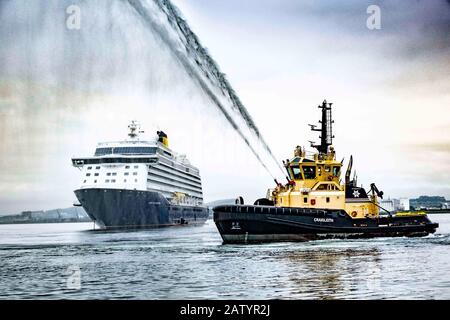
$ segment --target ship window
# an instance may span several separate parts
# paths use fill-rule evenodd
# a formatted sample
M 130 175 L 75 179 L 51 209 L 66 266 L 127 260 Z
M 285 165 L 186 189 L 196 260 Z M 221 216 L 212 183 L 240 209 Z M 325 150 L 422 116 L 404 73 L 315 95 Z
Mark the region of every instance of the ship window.
M 109 183 L 111 181 L 108 179 L 104 181 L 107 183 Z
M 94 180 L 94 183 L 97 183 L 97 180 Z
M 99 176 L 99 173 L 95 173 L 94 176 Z
M 108 171 L 107 176 L 111 176 L 111 173 L 109 172 Z
M 125 165 L 125 169 L 129 169 L 130 167 L 128 164 L 126 167 Z
M 137 172 L 133 172 L 133 174 L 135 177 L 138 173 Z
M 314 166 L 302 166 L 303 170 L 303 172 L 305 179 L 315 179 L 316 177 L 316 167 Z
M 327 185 L 329 184 L 320 184 L 317 189 L 318 190 L 326 190 L 327 189 Z
M 83 183 L 86 183 L 87 180 L 84 180 Z
M 134 168 L 138 168 L 138 165 L 135 165 Z
M 291 166 L 291 167 L 293 174 L 294 179 L 299 180 L 303 179 L 302 178 L 301 174 L 301 170 L 300 170 L 299 166 Z
M 110 154 L 112 154 L 112 148 L 97 148 L 95 152 L 95 156 L 100 156 Z
M 96 166 L 96 169 L 100 169 L 100 166 Z
M 328 197 L 326 197 L 326 202 L 329 203 L 330 202 L 330 198 Z
M 113 174 L 112 172 L 112 176 L 116 176 L 117 174 L 115 171 Z
M 127 181 L 127 179 L 124 179 L 124 183 L 128 182 Z
M 154 147 L 117 147 L 113 149 L 113 153 L 116 154 L 155 154 L 156 152 L 156 148 Z
M 92 166 L 89 166 L 87 169 L 87 170 L 91 170 L 92 168 Z
M 305 204 L 306 203 L 308 202 L 306 197 L 303 198 Z
M 333 174 L 334 176 L 338 176 L 339 174 L 340 168 L 338 166 L 334 166 L 333 169 Z
M 136 180 L 135 178 L 135 182 L 138 182 L 137 178 Z
M 331 169 L 331 167 L 329 166 L 325 166 L 325 172 L 330 173 Z
M 87 172 L 86 176 L 90 176 L 92 174 L 88 173 Z
M 124 175 L 127 176 L 129 175 L 129 172 L 125 172 Z
M 112 179 L 111 182 L 114 183 L 117 181 L 114 179 Z

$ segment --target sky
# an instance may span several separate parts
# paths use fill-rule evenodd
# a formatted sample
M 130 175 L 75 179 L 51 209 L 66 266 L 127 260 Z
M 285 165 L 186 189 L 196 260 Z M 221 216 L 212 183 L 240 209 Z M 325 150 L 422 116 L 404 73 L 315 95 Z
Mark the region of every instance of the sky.
M 247 0 L 173 0 L 175 4 L 226 76 L 252 117 L 277 158 L 281 160 L 291 157 L 296 145 L 309 146 L 308 140 L 318 140 L 306 124 L 316 123 L 320 116 L 317 106 L 325 99 L 334 103 L 334 145 L 339 159 L 353 157 L 359 180 L 366 188 L 372 181 L 390 197 L 414 197 L 426 194 L 450 197 L 450 116 L 450 2 L 445 0 L 410 1 L 342 1 Z M 243 195 L 247 203 L 265 195 L 266 189 L 273 186 L 272 179 L 199 88 L 194 84 L 160 40 L 140 19 L 125 1 L 42 1 L 4 0 L 0 3 L 0 166 L 0 214 L 70 206 L 75 199 L 73 192 L 81 181 L 80 172 L 71 166 L 71 156 L 92 155 L 97 142 L 124 139 L 128 122 L 137 118 L 150 138 L 158 128 L 167 131 L 172 149 L 188 157 L 201 171 L 205 200 L 209 201 Z M 67 29 L 67 9 L 73 3 L 81 8 L 81 29 Z M 380 7 L 380 29 L 369 30 L 367 7 L 374 4 Z

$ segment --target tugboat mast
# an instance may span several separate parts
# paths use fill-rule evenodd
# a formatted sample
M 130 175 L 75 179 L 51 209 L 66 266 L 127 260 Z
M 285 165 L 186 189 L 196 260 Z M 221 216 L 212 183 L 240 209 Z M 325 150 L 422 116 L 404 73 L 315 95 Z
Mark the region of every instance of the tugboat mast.
M 311 143 L 311 146 L 317 149 L 320 154 L 328 154 L 328 147 L 332 145 L 332 140 L 334 137 L 332 134 L 332 123 L 335 123 L 332 119 L 332 103 L 328 103 L 325 99 L 322 104 L 317 107 L 322 109 L 322 119 L 318 122 L 322 125 L 320 129 L 316 128 L 316 125 L 309 125 L 312 131 L 317 131 L 322 133 L 319 137 L 321 139 L 321 143 L 317 145 L 318 144 Z

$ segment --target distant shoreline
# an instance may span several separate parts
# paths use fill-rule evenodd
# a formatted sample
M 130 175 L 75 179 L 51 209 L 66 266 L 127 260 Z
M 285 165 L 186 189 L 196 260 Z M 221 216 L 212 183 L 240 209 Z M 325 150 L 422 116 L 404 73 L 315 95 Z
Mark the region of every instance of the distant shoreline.
M 0 222 L 0 225 L 23 224 L 49 224 L 68 223 L 87 223 L 94 222 L 91 220 L 78 220 L 76 221 L 18 221 L 4 222 Z
M 24 211 L 20 214 L 6 215 L 0 216 L 0 224 L 28 224 L 51 223 L 65 223 L 86 222 L 90 222 L 92 221 L 86 213 L 84 209 L 80 207 L 70 207 L 68 208 L 61 208 L 44 211 Z
M 0 221 L 0 225 L 4 225 L 31 224 L 47 224 L 68 223 L 88 223 L 93 222 L 91 219 L 87 218 L 82 218 L 84 219 L 72 220 L 27 220 L 23 220 L 11 221 L 13 220 L 5 221 Z M 432 209 L 428 210 L 417 210 L 425 212 L 430 215 L 437 214 L 450 214 L 450 209 Z
M 428 214 L 448 214 L 450 213 L 450 209 L 432 209 L 428 210 L 422 210 Z

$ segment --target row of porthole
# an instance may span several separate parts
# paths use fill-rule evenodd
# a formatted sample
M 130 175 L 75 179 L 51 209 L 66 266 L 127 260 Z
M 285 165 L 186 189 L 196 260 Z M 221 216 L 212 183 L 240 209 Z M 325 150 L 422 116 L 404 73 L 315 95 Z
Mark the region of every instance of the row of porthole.
M 110 176 L 117 176 L 117 173 L 116 172 L 110 173 L 112 172 L 109 172 L 105 175 Z M 129 172 L 125 172 L 124 175 L 124 176 L 128 176 L 129 174 Z M 88 177 L 91 176 L 91 173 L 86 173 L 87 178 Z M 135 176 L 139 174 L 137 172 L 133 172 L 134 177 Z M 94 176 L 99 176 L 99 173 L 95 173 Z
M 116 180 L 114 179 L 108 180 L 110 179 L 106 179 L 105 182 L 106 183 L 116 183 Z M 127 179 L 124 179 L 124 183 L 128 182 L 127 181 Z M 88 180 L 84 180 L 83 183 L 86 183 L 87 181 Z M 135 182 L 138 182 L 138 179 L 135 179 Z M 97 183 L 97 180 L 94 180 L 94 183 Z
M 88 166 L 87 169 L 87 170 L 91 170 L 92 168 L 92 166 Z M 130 166 L 128 165 L 124 167 L 126 168 L 124 169 L 130 169 Z M 97 170 L 101 168 L 100 166 L 96 166 L 95 169 Z M 138 167 L 138 165 L 134 165 L 134 169 L 137 169 Z

